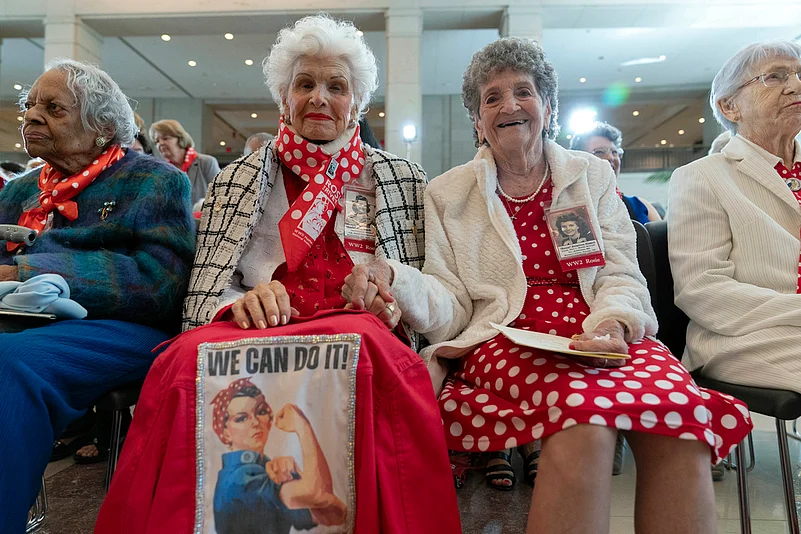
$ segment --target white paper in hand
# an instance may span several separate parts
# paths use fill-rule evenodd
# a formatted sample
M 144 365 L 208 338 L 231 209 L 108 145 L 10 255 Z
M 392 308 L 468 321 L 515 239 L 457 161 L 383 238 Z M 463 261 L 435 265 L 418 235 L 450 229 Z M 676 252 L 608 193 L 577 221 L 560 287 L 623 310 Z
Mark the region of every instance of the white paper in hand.
M 494 323 L 490 323 L 491 326 L 499 331 L 516 344 L 547 351 L 573 355 L 598 358 L 617 359 L 628 359 L 629 355 L 614 353 L 588 352 L 573 350 L 569 348 L 570 344 L 573 340 L 569 338 L 525 330 L 502 326 Z

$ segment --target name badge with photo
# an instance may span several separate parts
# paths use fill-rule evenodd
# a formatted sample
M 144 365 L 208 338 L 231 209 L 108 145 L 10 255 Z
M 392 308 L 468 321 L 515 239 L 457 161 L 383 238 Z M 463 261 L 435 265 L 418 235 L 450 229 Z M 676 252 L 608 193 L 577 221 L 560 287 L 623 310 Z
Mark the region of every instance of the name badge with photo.
M 375 220 L 376 202 L 375 193 L 362 188 L 346 187 L 343 191 L 344 195 L 345 209 L 344 234 L 344 245 L 346 250 L 351 251 L 374 254 L 376 249 L 376 231 Z
M 550 235 L 554 245 L 563 272 L 588 267 L 600 267 L 605 265 L 605 261 L 586 205 L 579 205 L 571 207 L 545 210 Z
M 355 504 L 354 454 L 356 375 L 361 339 L 358 334 L 311 336 L 282 336 L 244 339 L 228 342 L 200 344 L 198 355 L 196 448 L 196 508 L 194 534 L 225 534 L 243 532 L 343 534 L 353 533 Z

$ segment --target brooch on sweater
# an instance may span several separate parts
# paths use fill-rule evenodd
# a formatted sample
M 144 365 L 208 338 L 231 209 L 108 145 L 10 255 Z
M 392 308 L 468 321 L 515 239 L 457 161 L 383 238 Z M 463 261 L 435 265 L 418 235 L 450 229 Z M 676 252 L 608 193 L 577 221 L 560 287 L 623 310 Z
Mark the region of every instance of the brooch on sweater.
M 97 210 L 100 215 L 100 219 L 104 221 L 113 210 L 116 205 L 116 202 L 112 200 L 113 201 L 107 201 L 103 203 L 103 207 Z

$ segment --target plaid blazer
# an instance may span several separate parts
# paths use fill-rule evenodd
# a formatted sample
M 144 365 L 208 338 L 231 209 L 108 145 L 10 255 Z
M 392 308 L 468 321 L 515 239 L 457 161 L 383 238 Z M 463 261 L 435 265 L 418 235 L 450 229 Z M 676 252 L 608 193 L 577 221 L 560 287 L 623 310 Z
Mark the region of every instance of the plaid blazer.
M 262 216 L 275 180 L 282 174 L 272 139 L 263 149 L 239 159 L 225 167 L 212 183 L 204 203 L 198 236 L 196 253 L 183 313 L 183 330 L 207 324 L 212 320 L 223 291 L 229 287 L 235 269 L 251 237 L 253 229 Z M 423 267 L 425 250 L 424 231 L 424 193 L 427 182 L 425 173 L 420 166 L 401 158 L 365 145 L 366 160 L 365 171 L 372 173 L 376 183 L 376 219 L 377 239 L 376 256 L 395 260 L 419 269 Z M 412 335 L 413 346 L 417 349 L 418 335 Z

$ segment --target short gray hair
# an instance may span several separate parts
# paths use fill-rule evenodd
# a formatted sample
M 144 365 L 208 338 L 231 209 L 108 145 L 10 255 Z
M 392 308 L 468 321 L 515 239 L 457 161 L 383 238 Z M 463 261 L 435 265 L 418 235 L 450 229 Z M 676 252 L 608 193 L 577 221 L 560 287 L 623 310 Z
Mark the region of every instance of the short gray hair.
M 789 40 L 774 41 L 757 43 L 746 46 L 729 59 L 717 73 L 712 83 L 709 102 L 717 121 L 732 134 L 736 134 L 737 126 L 726 118 L 718 107 L 717 102 L 734 96 L 742 85 L 752 78 L 760 74 L 753 71 L 758 64 L 769 58 L 782 57 L 801 59 L 801 45 Z
M 135 123 L 132 103 L 108 74 L 96 66 L 88 63 L 62 58 L 55 58 L 45 66 L 45 72 L 54 70 L 65 73 L 67 87 L 74 97 L 74 104 L 80 106 L 80 114 L 83 126 L 87 130 L 105 137 L 113 131 L 115 133 L 108 143 L 131 147 L 139 130 Z M 27 87 L 20 94 L 19 103 L 22 110 L 31 88 Z
M 462 95 L 463 103 L 474 126 L 474 136 L 477 148 L 479 145 L 474 115 L 479 116 L 481 87 L 487 83 L 493 75 L 503 71 L 509 70 L 530 75 L 543 102 L 549 101 L 552 112 L 547 130 L 543 132 L 543 137 L 557 138 L 560 128 L 557 121 L 558 113 L 558 78 L 552 64 L 545 57 L 544 51 L 536 41 L 513 37 L 509 37 L 496 40 L 475 53 L 463 76 Z
M 245 146 L 243 151 L 243 155 L 246 156 L 250 154 L 254 151 L 250 146 L 251 142 L 258 140 L 261 146 L 263 146 L 269 141 L 275 137 L 273 135 L 266 132 L 259 132 L 253 134 L 246 139 Z
M 584 151 L 588 140 L 592 137 L 596 136 L 605 138 L 612 142 L 615 147 L 619 149 L 622 144 L 622 132 L 617 128 L 605 122 L 598 122 L 592 130 L 579 134 L 574 135 L 571 139 L 570 145 L 570 149 Z
M 283 100 L 286 96 L 290 87 L 295 64 L 303 57 L 342 58 L 349 66 L 354 97 L 360 116 L 366 110 L 372 95 L 378 87 L 378 69 L 375 57 L 356 27 L 351 22 L 336 20 L 324 13 L 299 19 L 293 26 L 280 31 L 268 57 L 263 61 L 263 72 L 272 96 L 283 114 Z

